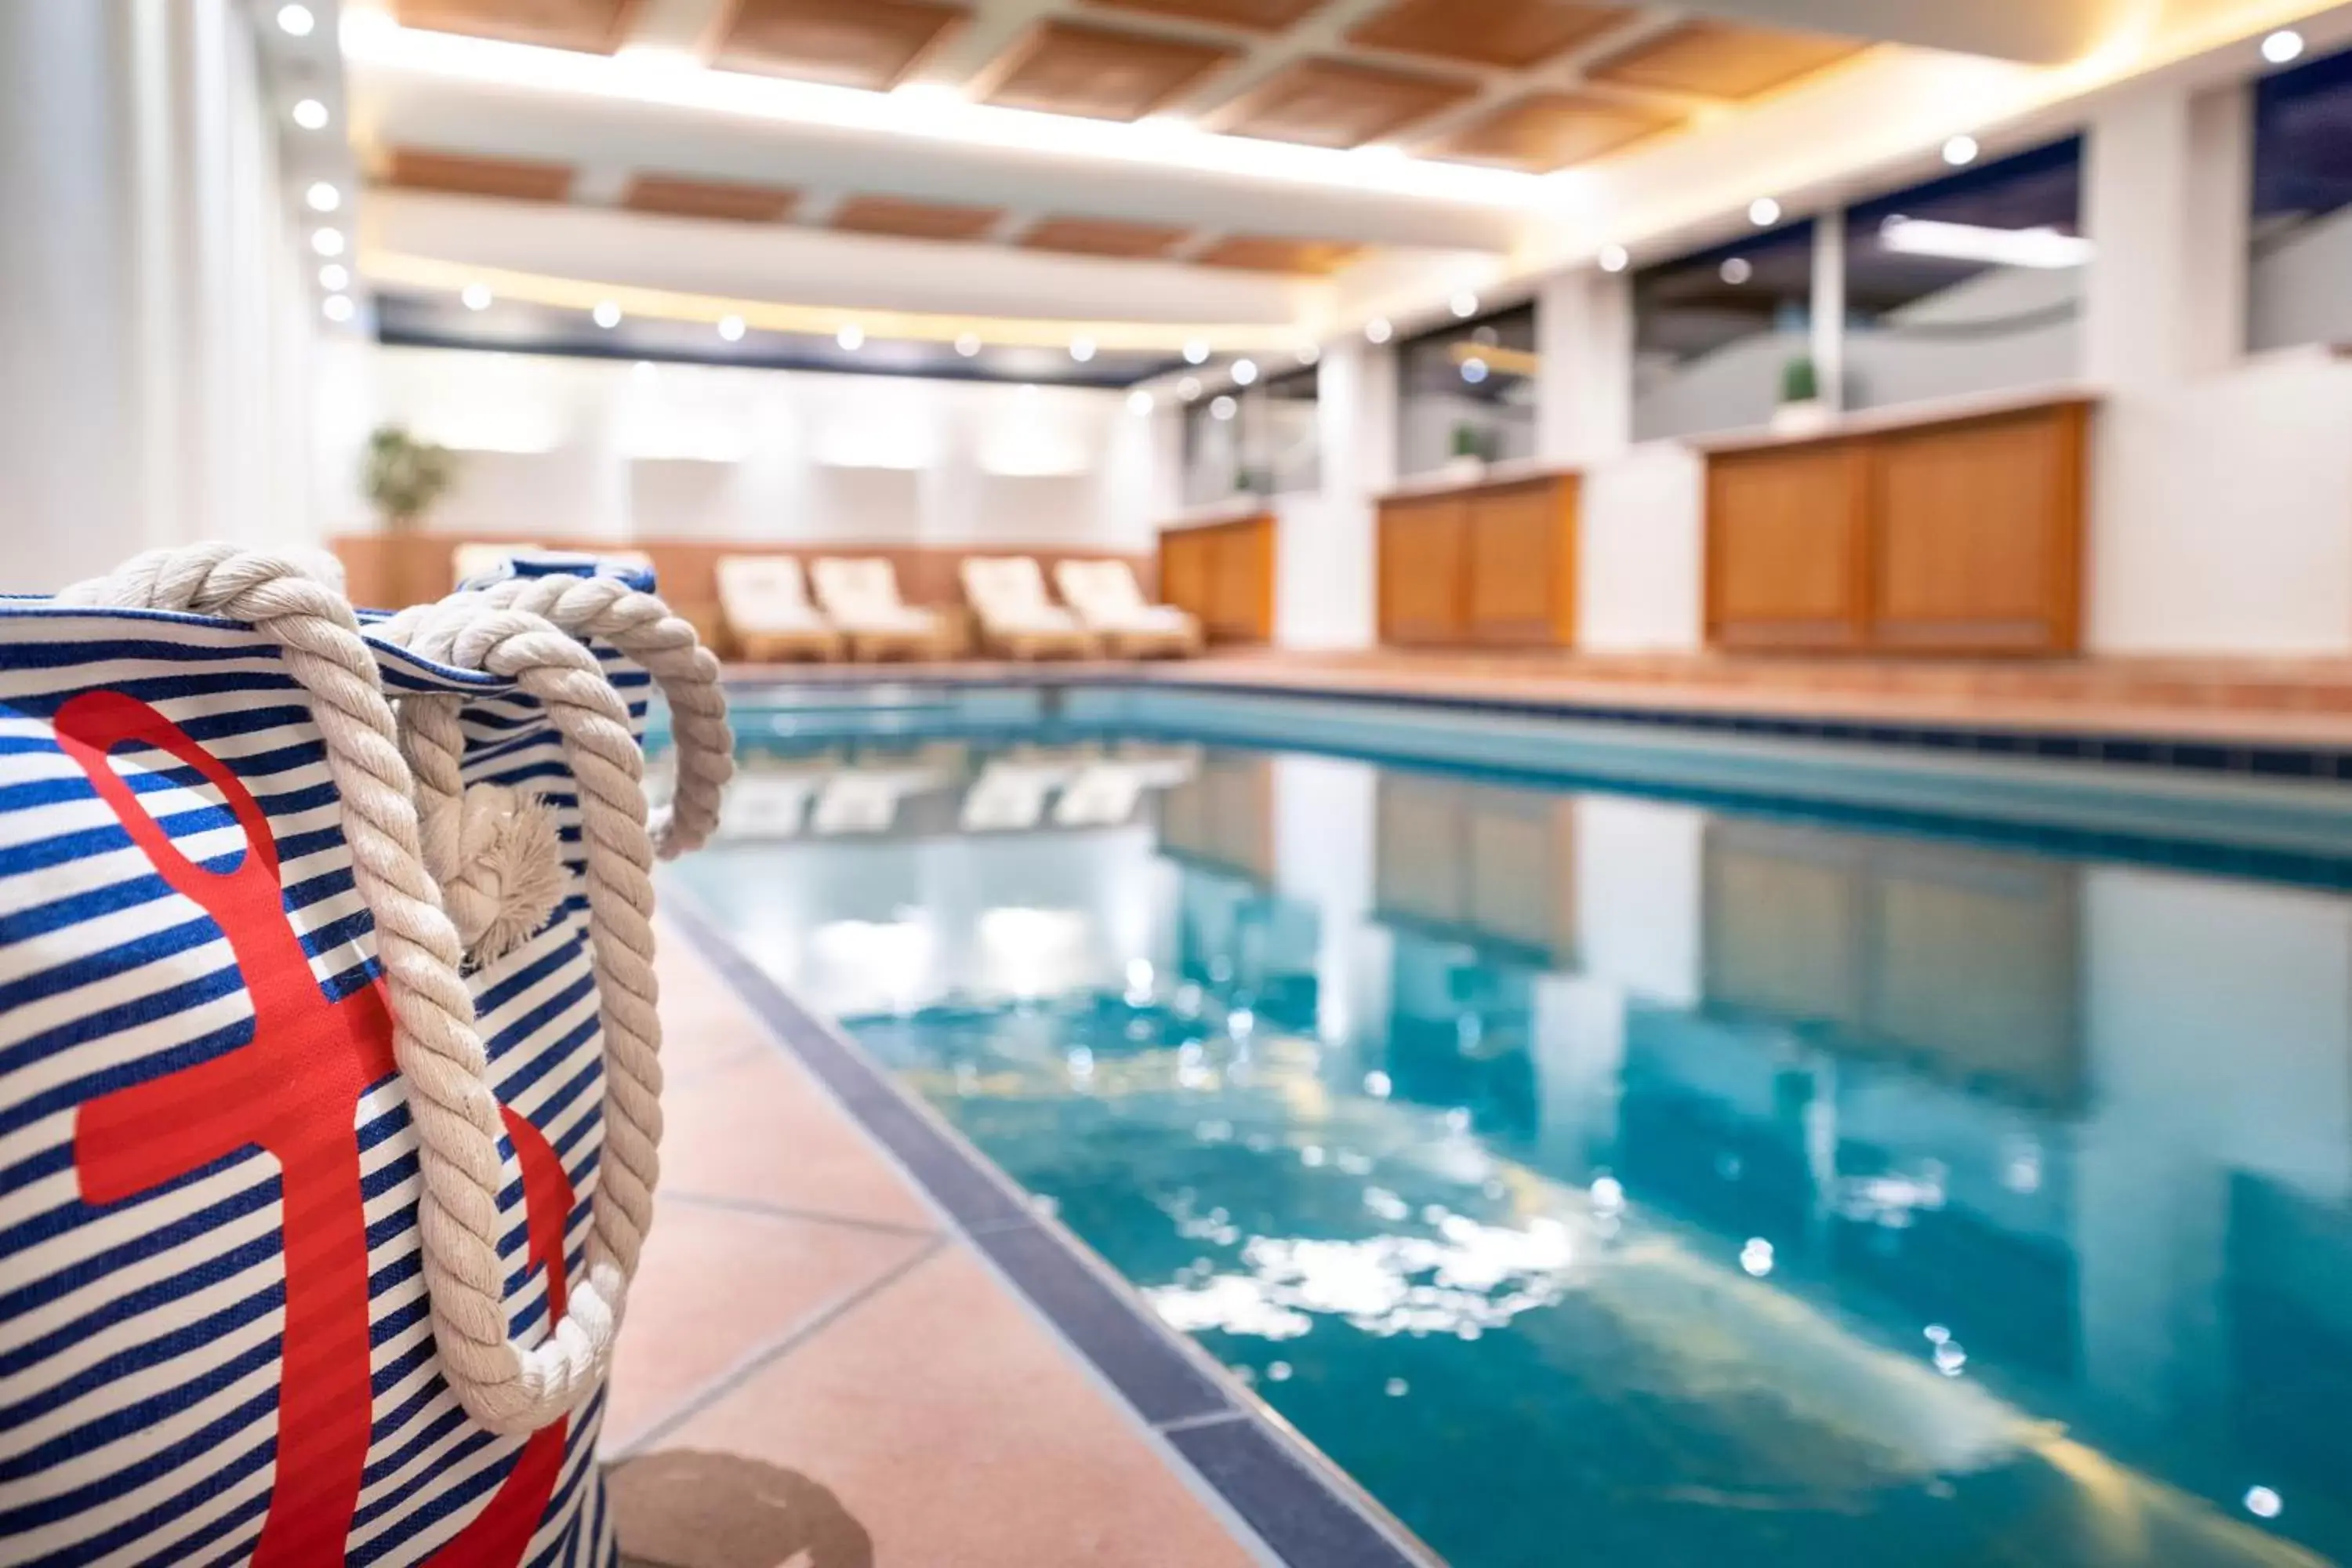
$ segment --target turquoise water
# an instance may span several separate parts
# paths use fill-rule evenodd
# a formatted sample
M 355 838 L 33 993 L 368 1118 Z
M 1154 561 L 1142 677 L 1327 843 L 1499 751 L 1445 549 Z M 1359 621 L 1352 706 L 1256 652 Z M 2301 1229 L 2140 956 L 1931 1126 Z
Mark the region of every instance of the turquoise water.
M 1458 1568 L 1564 1564 L 2279 1564 L 2352 1559 L 2352 845 L 2287 855 L 1974 819 L 1961 784 L 1948 812 L 1900 817 L 1746 798 L 1733 807 L 1628 783 L 1586 788 L 1138 733 L 946 724 L 906 712 L 746 719 L 751 748 L 723 844 L 669 873 L 803 1001 L 829 1012 L 1205 1347 Z

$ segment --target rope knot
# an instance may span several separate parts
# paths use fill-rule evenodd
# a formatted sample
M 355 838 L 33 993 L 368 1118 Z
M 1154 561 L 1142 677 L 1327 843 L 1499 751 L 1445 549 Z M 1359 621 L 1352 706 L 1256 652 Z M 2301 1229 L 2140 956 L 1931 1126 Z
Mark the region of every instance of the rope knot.
M 495 961 L 522 944 L 543 927 L 564 898 L 567 879 L 555 814 L 541 796 L 493 784 L 476 784 L 464 789 L 460 806 L 457 868 L 443 889 L 446 907 L 471 961 L 478 965 Z

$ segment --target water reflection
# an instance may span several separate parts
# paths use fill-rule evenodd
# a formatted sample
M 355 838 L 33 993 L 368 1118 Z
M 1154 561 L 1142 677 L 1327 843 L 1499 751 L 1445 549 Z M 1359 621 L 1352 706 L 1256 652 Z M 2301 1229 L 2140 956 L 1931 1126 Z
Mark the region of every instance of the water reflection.
M 1311 757 L 1104 742 L 983 753 L 948 744 L 775 763 L 819 797 L 841 771 L 932 770 L 881 831 L 825 835 L 812 814 L 677 870 L 780 975 L 833 1011 L 1137 1284 L 1462 1568 L 1632 1556 L 1663 1563 L 2293 1563 L 2352 1555 L 2339 1485 L 2352 1434 L 2352 904 L 2327 891 L 1700 811 L 1634 796 L 1552 793 Z M 1059 807 L 1100 766 L 1129 771 L 1070 816 Z

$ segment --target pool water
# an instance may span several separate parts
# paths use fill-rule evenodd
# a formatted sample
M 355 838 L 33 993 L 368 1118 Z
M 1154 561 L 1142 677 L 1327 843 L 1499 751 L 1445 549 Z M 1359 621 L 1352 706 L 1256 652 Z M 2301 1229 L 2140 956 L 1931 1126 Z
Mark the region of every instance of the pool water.
M 1465 1568 L 1565 1564 L 2286 1564 L 2352 1560 L 2352 854 L 2302 853 L 2277 877 L 2216 874 L 2201 849 L 1969 828 L 1965 789 L 1932 831 L 1786 805 L 1720 809 L 1630 785 L 1601 790 L 1113 731 L 929 737 L 902 721 L 748 751 L 722 844 L 667 874 L 803 1002 L 828 1013 L 1448 1562 Z

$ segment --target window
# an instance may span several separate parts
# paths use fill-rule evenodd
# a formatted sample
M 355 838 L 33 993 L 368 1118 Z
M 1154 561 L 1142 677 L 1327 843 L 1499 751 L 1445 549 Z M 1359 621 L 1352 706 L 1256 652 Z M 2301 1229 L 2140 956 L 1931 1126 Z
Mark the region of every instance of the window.
M 1843 401 L 1855 408 L 2067 380 L 2079 374 L 2084 276 L 2090 246 L 2081 236 L 2081 139 L 2069 139 L 1856 205 L 1846 213 Z
M 1438 468 L 1458 457 L 1491 461 L 1532 457 L 1535 438 L 1536 308 L 1530 303 L 1433 331 L 1403 342 L 1399 348 L 1399 473 L 1405 476 Z
M 1195 400 L 1185 408 L 1183 417 L 1184 501 L 1189 505 L 1209 505 L 1240 494 L 1274 495 L 1315 489 L 1319 484 L 1319 447 L 1317 419 L 1317 371 L 1308 367 L 1268 377 L 1248 387 L 1228 387 Z
M 2255 89 L 2251 250 L 2248 266 L 2249 348 L 2260 350 L 2301 343 L 2352 342 L 2352 50 L 2276 73 L 2261 81 Z
M 1633 284 L 1635 327 L 1633 434 L 1637 441 L 1767 425 L 1788 392 L 1801 392 L 1812 377 L 1810 330 L 1815 226 L 1808 220 L 1638 271 Z

